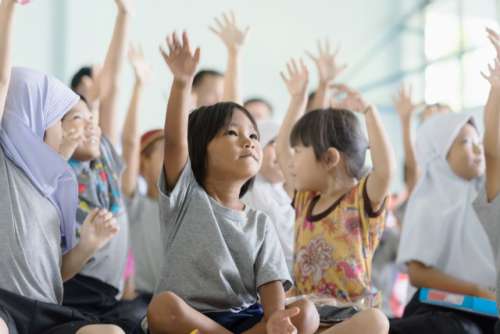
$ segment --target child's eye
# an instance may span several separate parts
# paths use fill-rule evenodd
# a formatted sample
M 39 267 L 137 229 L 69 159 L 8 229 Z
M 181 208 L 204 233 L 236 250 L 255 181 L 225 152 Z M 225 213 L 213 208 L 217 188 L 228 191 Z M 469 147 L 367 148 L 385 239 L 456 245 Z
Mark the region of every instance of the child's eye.
M 257 134 L 252 134 L 251 133 L 250 138 L 254 140 L 259 140 L 259 138 Z
M 236 131 L 232 130 L 227 130 L 226 133 L 226 135 L 235 136 L 237 136 L 238 135 Z

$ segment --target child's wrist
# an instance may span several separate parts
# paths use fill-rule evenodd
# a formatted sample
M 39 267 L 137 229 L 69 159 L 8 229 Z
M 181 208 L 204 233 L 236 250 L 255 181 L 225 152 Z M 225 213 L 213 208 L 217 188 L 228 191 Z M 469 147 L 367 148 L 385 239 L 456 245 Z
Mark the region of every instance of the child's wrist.
M 191 86 L 192 78 L 187 79 L 185 78 L 174 77 L 173 84 L 174 87 L 183 89 Z

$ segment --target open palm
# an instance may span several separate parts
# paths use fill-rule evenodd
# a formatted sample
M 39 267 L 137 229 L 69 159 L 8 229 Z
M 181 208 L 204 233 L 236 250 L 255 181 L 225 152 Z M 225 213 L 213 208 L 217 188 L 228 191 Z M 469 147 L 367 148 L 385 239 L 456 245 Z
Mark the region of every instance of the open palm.
M 222 21 L 216 17 L 215 22 L 216 27 L 210 26 L 210 30 L 215 34 L 221 39 L 228 49 L 232 50 L 236 50 L 240 48 L 244 43 L 249 30 L 249 26 L 243 29 L 238 26 L 236 20 L 234 12 L 230 12 L 229 15 L 225 13 L 222 14 Z
M 173 33 L 169 36 L 167 36 L 166 41 L 169 51 L 167 52 L 164 48 L 160 48 L 160 51 L 167 65 L 174 76 L 175 79 L 187 82 L 193 78 L 200 60 L 200 50 L 198 47 L 193 54 L 192 52 L 188 36 L 185 31 L 182 35 L 182 43 L 178 38 L 176 33 Z
M 302 59 L 299 62 L 299 64 L 293 59 L 287 63 L 287 72 L 280 72 L 281 76 L 286 85 L 289 92 L 292 96 L 306 93 L 309 77 L 308 71 Z

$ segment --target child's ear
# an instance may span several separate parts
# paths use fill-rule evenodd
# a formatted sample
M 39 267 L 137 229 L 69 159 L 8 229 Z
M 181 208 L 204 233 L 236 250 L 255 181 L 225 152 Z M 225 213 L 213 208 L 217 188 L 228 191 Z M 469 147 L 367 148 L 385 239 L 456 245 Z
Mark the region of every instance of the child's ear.
M 339 164 L 340 160 L 340 154 L 338 150 L 334 148 L 330 147 L 324 154 L 322 159 L 325 166 L 328 170 L 330 170 L 334 168 Z

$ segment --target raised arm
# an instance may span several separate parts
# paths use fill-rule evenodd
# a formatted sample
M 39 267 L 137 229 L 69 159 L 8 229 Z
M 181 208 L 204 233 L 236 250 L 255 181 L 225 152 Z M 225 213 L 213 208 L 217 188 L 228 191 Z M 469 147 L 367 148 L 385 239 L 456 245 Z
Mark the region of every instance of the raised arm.
M 128 41 L 128 34 L 130 22 L 131 0 L 115 0 L 118 10 L 117 16 L 112 37 L 102 69 L 100 82 L 101 98 L 99 108 L 100 117 L 99 118 L 99 124 L 104 135 L 110 140 L 113 145 L 117 145 L 119 138 L 119 129 L 117 120 L 118 116 L 118 101 L 120 73 L 124 62 Z
M 11 66 L 12 30 L 13 16 L 16 4 L 16 1 L 12 0 L 2 0 L 0 3 L 0 122 L 1 122 L 5 106 L 6 98 L 8 90 L 10 78 Z
M 191 98 L 191 86 L 200 58 L 200 50 L 198 47 L 193 54 L 186 31 L 182 35 L 182 43 L 178 38 L 176 34 L 174 33 L 166 38 L 169 52 L 160 47 L 160 51 L 166 63 L 174 77 L 168 102 L 165 122 L 164 169 L 167 185 L 170 189 L 174 187 L 188 159 L 188 126 L 189 110 Z
M 416 158 L 414 143 L 414 135 L 412 127 L 412 119 L 416 106 L 412 101 L 411 96 L 411 87 L 406 87 L 403 85 L 393 100 L 396 111 L 399 115 L 402 128 L 404 155 L 404 167 L 406 170 L 406 185 L 409 195 L 413 191 L 419 176 L 419 171 Z
M 237 24 L 234 13 L 230 12 L 229 14 L 223 13 L 222 17 L 222 21 L 215 17 L 215 27 L 210 26 L 210 30 L 220 38 L 226 47 L 228 55 L 226 71 L 224 77 L 224 91 L 223 100 L 241 103 L 240 89 L 239 84 L 239 75 L 240 51 L 244 43 L 249 30 L 249 26 L 242 30 Z
M 144 87 L 148 80 L 150 75 L 150 69 L 145 61 L 142 48 L 134 46 L 131 46 L 129 50 L 129 60 L 134 70 L 135 80 L 133 91 L 128 111 L 124 125 L 124 131 L 122 131 L 122 140 L 123 156 L 126 166 L 122 178 L 122 190 L 125 196 L 131 197 L 136 190 L 140 164 L 140 145 L 139 122 L 139 110 Z
M 279 132 L 276 142 L 276 152 L 279 165 L 285 176 L 285 189 L 291 197 L 294 191 L 293 180 L 290 170 L 290 166 L 293 156 L 293 151 L 290 145 L 290 135 L 294 125 L 303 115 L 305 111 L 307 102 L 308 70 L 301 59 L 299 64 L 294 60 L 290 60 L 287 65 L 287 74 L 281 72 L 281 76 L 291 97 L 287 113 Z
M 306 52 L 311 59 L 315 63 L 318 73 L 318 77 L 319 81 L 317 90 L 312 102 L 311 110 L 328 108 L 330 106 L 331 92 L 332 94 L 331 86 L 336 78 L 344 71 L 347 66 L 346 64 L 338 65 L 337 58 L 341 48 L 337 48 L 335 52 L 331 51 L 330 43 L 327 39 L 323 44 L 318 40 L 318 55 L 316 56 L 309 52 Z
M 361 94 L 345 85 L 333 85 L 336 89 L 345 94 L 345 98 L 339 102 L 339 106 L 359 113 L 364 114 L 368 136 L 370 150 L 373 166 L 372 172 L 370 174 L 367 181 L 367 193 L 373 208 L 376 212 L 379 209 L 389 192 L 390 185 L 394 174 L 395 166 L 395 159 L 393 149 L 390 143 L 377 110 L 375 106 L 364 101 Z

